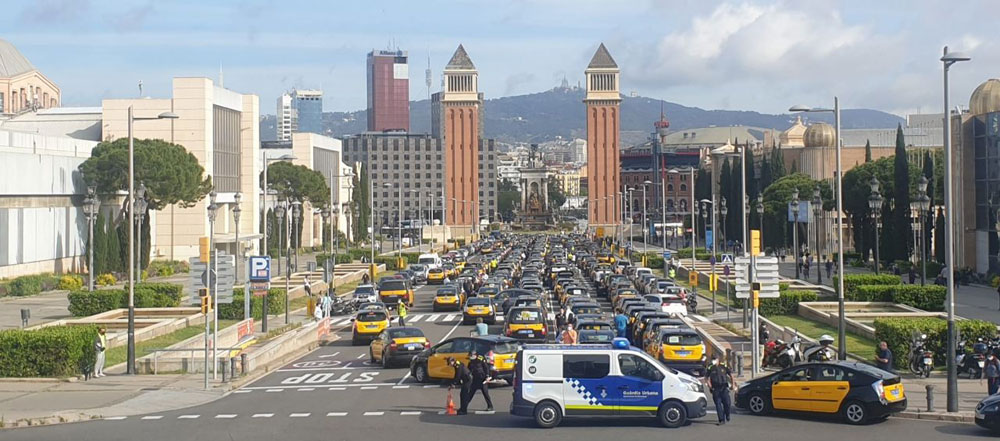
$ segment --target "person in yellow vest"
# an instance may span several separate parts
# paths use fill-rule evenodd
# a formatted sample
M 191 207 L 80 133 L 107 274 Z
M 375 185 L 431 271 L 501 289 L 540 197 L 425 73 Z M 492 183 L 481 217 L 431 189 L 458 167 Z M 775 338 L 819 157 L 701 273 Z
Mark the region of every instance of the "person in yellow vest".
M 407 309 L 405 305 L 404 301 L 400 300 L 397 304 L 397 311 L 398 321 L 400 326 L 406 326 L 405 321 L 407 314 Z
M 106 329 L 102 327 L 98 329 L 98 333 L 94 343 L 96 355 L 96 359 L 94 369 L 94 377 L 97 378 L 106 376 L 103 372 L 105 361 L 105 352 L 107 348 L 107 342 Z

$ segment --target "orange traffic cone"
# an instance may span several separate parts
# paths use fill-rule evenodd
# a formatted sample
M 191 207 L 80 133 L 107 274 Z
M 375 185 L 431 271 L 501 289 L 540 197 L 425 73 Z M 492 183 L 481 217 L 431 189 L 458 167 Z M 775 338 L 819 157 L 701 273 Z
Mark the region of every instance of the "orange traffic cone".
M 448 390 L 446 408 L 446 413 L 449 415 L 456 415 L 456 411 L 452 396 L 452 390 L 450 387 Z

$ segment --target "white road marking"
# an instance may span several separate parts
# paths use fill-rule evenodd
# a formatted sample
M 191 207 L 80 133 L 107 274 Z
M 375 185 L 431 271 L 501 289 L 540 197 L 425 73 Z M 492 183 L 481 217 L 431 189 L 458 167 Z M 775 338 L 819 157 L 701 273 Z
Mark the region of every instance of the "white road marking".
M 421 315 L 416 315 L 408 317 L 407 316 L 406 321 L 409 323 L 414 323 L 418 321 L 425 316 Z
M 450 321 L 455 320 L 456 316 L 455 314 L 449 314 L 445 317 L 444 321 Z
M 118 421 L 127 419 L 127 416 L 116 416 L 112 417 L 105 417 L 102 419 L 106 420 L 113 421 Z
M 313 391 L 316 389 L 314 388 L 300 388 L 296 390 L 299 391 Z
M 237 415 L 235 414 L 219 414 L 214 417 L 217 419 L 232 419 L 237 417 Z
M 426 321 L 437 321 L 440 317 L 442 315 L 438 314 L 431 314 Z
M 419 411 L 404 411 L 400 412 L 401 417 L 402 416 L 414 416 L 421 415 L 421 412 Z
M 268 418 L 273 417 L 274 414 L 272 413 L 260 413 L 256 414 L 254 414 L 253 413 L 252 418 Z
M 240 389 L 238 390 L 231 392 L 235 394 L 248 393 L 253 392 L 250 390 Z
M 365 357 L 367 355 L 365 354 L 361 354 L 355 359 L 360 359 Z
M 320 355 L 319 358 L 330 358 L 335 357 L 341 353 L 339 351 L 332 354 Z
M 344 391 L 347 389 L 343 387 L 332 387 L 327 390 L 332 391 Z
M 370 411 L 368 412 L 364 412 L 363 416 L 380 416 L 384 415 L 385 412 L 381 411 Z
M 310 413 L 292 413 L 288 416 L 291 418 L 303 418 L 308 417 L 312 414 Z
M 284 389 L 274 388 L 266 388 L 266 392 L 282 392 L 283 390 Z
M 177 419 L 196 419 L 200 417 L 200 415 L 181 415 L 177 417 L 179 418 Z
M 161 415 L 158 415 L 154 416 L 145 416 L 141 417 L 141 420 L 158 420 L 163 418 L 163 416 Z
M 442 410 L 437 412 L 438 415 L 443 415 L 447 413 L 447 411 L 446 410 Z
M 363 369 L 367 369 L 360 367 L 349 367 L 350 363 L 348 363 L 341 367 L 330 367 L 308 368 L 297 368 L 279 369 L 274 372 L 294 372 L 317 371 L 344 370 Z M 367 361 L 363 364 L 369 365 Z
M 345 416 L 349 414 L 346 412 L 330 412 L 326 414 L 328 415 L 327 416 L 333 417 L 338 416 Z
M 423 385 L 423 388 L 431 388 L 440 387 L 437 385 L 430 384 L 432 385 Z
M 362 390 L 374 390 L 378 388 L 377 386 L 363 386 L 359 388 Z
M 481 415 L 488 414 L 495 414 L 495 411 L 475 411 L 475 414 Z
M 397 385 L 392 387 L 394 389 L 407 389 L 411 386 L 405 385 Z

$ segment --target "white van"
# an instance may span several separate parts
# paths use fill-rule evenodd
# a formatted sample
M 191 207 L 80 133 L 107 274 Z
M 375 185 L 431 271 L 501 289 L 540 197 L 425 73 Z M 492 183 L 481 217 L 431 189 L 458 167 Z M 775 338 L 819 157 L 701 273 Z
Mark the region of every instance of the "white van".
M 706 416 L 707 399 L 700 381 L 691 376 L 666 367 L 637 348 L 630 347 L 628 341 L 617 337 L 611 344 L 577 345 L 527 345 L 517 354 L 513 385 L 513 400 L 510 411 L 512 415 L 532 417 L 541 428 L 551 428 L 557 426 L 564 416 L 611 416 L 615 417 L 628 416 L 656 417 L 665 427 L 678 427 L 687 423 L 689 419 Z
M 438 254 L 434 253 L 427 254 L 421 254 L 418 259 L 418 264 L 426 265 L 428 269 L 438 269 L 442 267 L 443 262 L 441 258 Z

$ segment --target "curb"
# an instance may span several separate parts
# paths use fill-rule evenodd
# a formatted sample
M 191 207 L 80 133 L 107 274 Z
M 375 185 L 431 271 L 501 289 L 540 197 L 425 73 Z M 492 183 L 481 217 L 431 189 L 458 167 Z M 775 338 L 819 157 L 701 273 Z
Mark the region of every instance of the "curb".
M 975 419 L 974 414 L 968 411 L 964 412 L 951 413 L 945 412 L 932 412 L 910 411 L 904 411 L 893 415 L 900 418 L 943 421 L 967 423 L 974 423 Z

